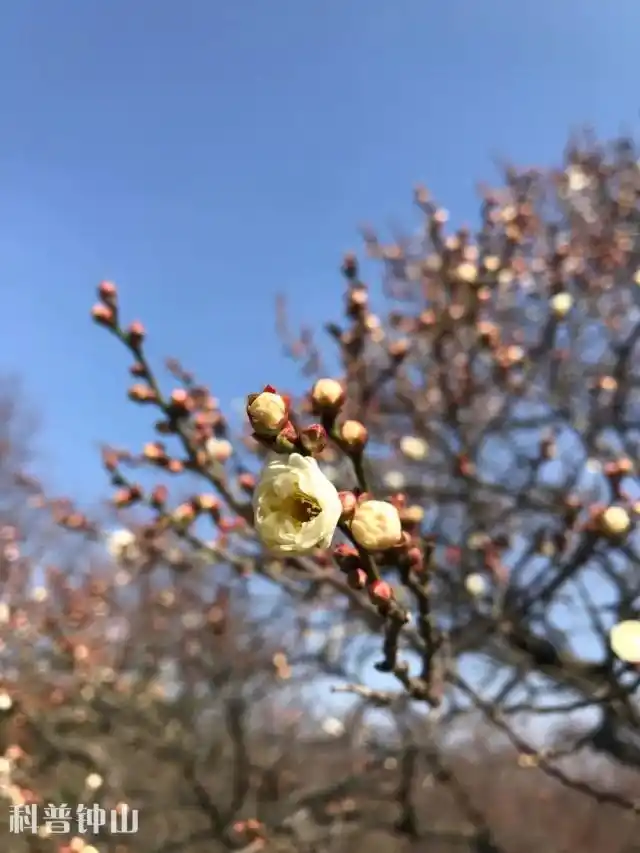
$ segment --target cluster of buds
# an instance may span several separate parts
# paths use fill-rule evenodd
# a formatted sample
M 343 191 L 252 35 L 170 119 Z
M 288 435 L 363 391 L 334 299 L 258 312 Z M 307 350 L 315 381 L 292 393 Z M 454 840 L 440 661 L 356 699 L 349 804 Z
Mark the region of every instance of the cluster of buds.
M 94 305 L 91 311 L 91 315 L 95 322 L 109 328 L 115 328 L 117 322 L 118 296 L 116 285 L 112 282 L 108 281 L 103 281 L 98 285 L 97 292 L 99 302 Z
M 322 424 L 316 423 L 297 429 L 290 419 L 290 400 L 288 395 L 279 394 L 273 386 L 267 385 L 261 393 L 248 395 L 246 411 L 255 437 L 271 450 L 284 454 L 297 452 L 307 456 L 317 456 L 326 449 L 328 438 L 326 430 Z

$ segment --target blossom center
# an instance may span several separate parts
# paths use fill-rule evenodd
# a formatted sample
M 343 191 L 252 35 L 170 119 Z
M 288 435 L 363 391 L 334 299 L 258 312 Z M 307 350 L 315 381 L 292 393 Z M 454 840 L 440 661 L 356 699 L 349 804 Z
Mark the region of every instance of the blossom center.
M 299 524 L 304 524 L 318 517 L 322 513 L 322 508 L 317 500 L 313 497 L 296 488 L 283 502 L 282 509 L 290 518 Z

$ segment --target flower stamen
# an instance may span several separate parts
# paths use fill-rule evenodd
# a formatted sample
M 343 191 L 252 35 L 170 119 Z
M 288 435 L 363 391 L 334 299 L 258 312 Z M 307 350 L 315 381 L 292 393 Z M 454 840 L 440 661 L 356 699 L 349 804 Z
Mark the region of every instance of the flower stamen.
M 322 512 L 322 508 L 319 502 L 313 497 L 296 488 L 292 494 L 286 498 L 283 508 L 286 514 L 292 518 L 295 522 L 302 524 L 309 522 L 319 516 Z

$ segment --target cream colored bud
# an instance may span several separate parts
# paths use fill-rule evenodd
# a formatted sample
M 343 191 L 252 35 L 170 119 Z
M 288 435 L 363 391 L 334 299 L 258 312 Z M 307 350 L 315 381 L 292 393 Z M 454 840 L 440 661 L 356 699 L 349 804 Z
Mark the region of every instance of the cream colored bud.
M 312 402 L 315 407 L 322 409 L 334 409 L 340 406 L 344 399 L 344 388 L 338 380 L 331 378 L 322 378 L 317 381 L 312 388 L 311 395 Z
M 356 449 L 360 449 L 364 447 L 367 441 L 368 435 L 366 428 L 361 422 L 354 420 L 346 420 L 341 428 L 341 439 L 351 448 Z
M 572 295 L 567 292 L 561 292 L 556 294 L 551 298 L 550 303 L 551 309 L 555 317 L 562 320 L 569 312 L 573 306 L 574 301 Z
M 603 513 L 601 517 L 602 528 L 604 533 L 611 536 L 621 536 L 628 532 L 631 526 L 631 520 L 629 515 L 623 507 L 615 506 L 609 506 Z
M 288 408 L 286 402 L 281 395 L 268 391 L 264 391 L 254 396 L 250 395 L 247 407 L 247 413 L 255 432 L 259 434 L 277 434 L 284 427 L 288 420 Z
M 399 544 L 402 537 L 402 530 L 400 516 L 395 506 L 388 502 L 376 500 L 368 500 L 357 506 L 351 524 L 351 531 L 358 544 L 367 550 L 386 550 Z

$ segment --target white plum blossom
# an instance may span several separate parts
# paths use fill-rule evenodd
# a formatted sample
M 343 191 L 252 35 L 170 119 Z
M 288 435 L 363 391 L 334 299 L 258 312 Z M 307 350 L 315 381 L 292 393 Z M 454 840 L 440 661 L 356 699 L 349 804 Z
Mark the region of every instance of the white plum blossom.
M 358 544 L 369 550 L 386 550 L 399 544 L 402 536 L 402 527 L 398 511 L 394 505 L 385 501 L 373 500 L 367 500 L 357 506 L 351 523 L 351 531 Z
M 107 536 L 106 545 L 108 552 L 115 561 L 134 561 L 139 555 L 136 537 L 132 531 L 126 528 L 122 528 L 112 532 Z
M 254 494 L 253 504 L 256 530 L 261 540 L 268 550 L 275 554 L 302 554 L 330 545 L 342 511 L 342 505 L 335 487 L 321 470 L 316 460 L 296 453 L 285 455 L 272 453 L 267 459 Z
M 622 660 L 629 663 L 636 663 L 640 664 L 640 621 L 636 620 L 625 620 L 613 626 L 610 632 L 609 638 L 611 648 L 615 655 Z

